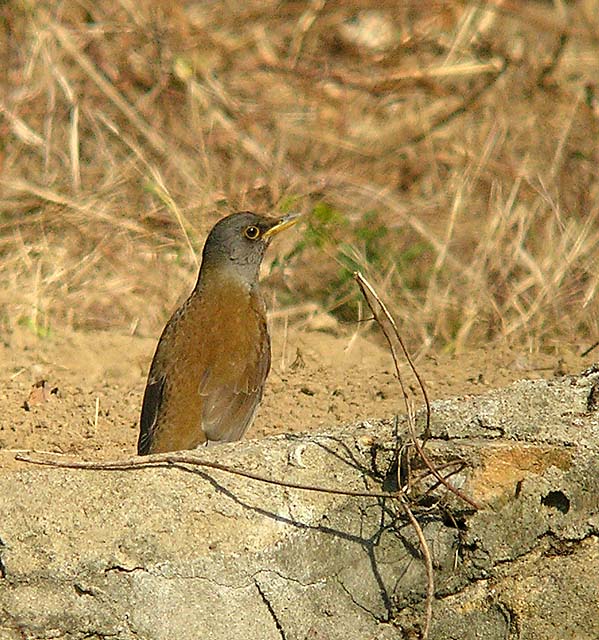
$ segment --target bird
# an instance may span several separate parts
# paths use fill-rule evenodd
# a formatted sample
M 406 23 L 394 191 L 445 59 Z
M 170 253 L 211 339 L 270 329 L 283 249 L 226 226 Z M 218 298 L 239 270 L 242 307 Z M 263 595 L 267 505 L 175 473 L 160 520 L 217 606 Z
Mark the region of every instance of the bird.
M 139 455 L 194 449 L 201 445 L 240 440 L 251 425 L 262 396 L 271 361 L 270 339 L 266 319 L 266 306 L 259 287 L 259 271 L 265 252 L 273 237 L 298 222 L 298 215 L 293 214 L 277 218 L 267 217 L 247 210 L 224 217 L 213 226 L 205 241 L 197 282 L 188 298 L 173 314 L 165 326 L 157 345 L 149 371 L 142 404 L 137 450 Z

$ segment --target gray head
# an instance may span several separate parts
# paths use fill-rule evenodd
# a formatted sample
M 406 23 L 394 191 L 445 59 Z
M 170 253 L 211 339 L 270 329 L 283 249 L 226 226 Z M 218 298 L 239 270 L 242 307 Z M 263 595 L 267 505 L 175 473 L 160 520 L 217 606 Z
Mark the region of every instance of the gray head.
M 240 212 L 229 215 L 217 222 L 210 232 L 204 245 L 202 263 L 200 271 L 200 278 L 214 269 L 226 269 L 231 270 L 245 282 L 251 285 L 257 284 L 260 266 L 266 250 L 273 236 L 295 224 L 298 219 L 297 215 L 291 215 L 280 218 L 269 218 L 250 212 Z

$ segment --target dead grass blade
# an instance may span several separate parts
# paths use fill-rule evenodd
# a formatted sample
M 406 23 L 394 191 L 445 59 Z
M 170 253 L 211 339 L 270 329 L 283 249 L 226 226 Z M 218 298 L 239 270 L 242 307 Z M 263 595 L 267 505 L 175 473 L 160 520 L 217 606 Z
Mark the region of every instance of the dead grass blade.
M 81 51 L 68 31 L 60 24 L 46 17 L 45 23 L 61 45 L 87 75 L 128 120 L 131 124 L 146 140 L 155 151 L 163 156 L 168 156 L 172 150 L 169 145 L 138 113 L 106 79 L 98 70 L 90 58 Z

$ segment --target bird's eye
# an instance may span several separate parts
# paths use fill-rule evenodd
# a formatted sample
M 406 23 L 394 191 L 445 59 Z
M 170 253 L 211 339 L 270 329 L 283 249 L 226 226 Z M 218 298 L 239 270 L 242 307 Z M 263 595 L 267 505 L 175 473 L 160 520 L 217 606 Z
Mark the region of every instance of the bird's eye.
M 249 226 L 245 229 L 244 234 L 248 239 L 252 240 L 256 240 L 260 235 L 260 229 L 256 226 L 250 225 L 252 226 Z

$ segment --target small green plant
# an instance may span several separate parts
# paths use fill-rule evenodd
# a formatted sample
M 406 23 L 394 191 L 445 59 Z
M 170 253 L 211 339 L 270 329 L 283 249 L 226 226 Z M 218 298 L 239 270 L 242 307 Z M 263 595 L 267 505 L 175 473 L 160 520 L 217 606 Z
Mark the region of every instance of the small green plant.
M 303 261 L 322 266 L 318 292 L 325 307 L 344 318 L 354 318 L 360 297 L 353 280 L 353 272 L 360 271 L 384 277 L 392 271 L 401 273 L 404 284 L 418 288 L 422 286 L 422 270 L 412 268 L 415 262 L 430 249 L 427 243 L 421 242 L 406 247 L 397 230 L 389 228 L 378 211 L 371 210 L 354 222 L 344 213 L 325 202 L 318 202 L 306 219 L 303 236 L 283 259 L 286 262 L 295 258 L 299 272 Z
M 39 338 L 49 338 L 52 332 L 50 326 L 47 324 L 40 324 L 38 318 L 33 316 L 22 316 L 18 321 L 19 326 L 29 329 L 33 333 Z

